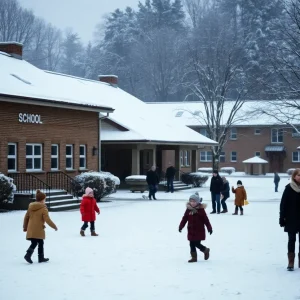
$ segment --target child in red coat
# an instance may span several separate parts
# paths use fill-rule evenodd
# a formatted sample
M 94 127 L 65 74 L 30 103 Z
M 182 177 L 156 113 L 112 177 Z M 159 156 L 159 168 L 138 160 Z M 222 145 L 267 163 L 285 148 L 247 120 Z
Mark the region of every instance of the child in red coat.
M 99 216 L 100 210 L 95 200 L 93 191 L 91 188 L 87 187 L 83 196 L 80 206 L 80 210 L 82 217 L 82 221 L 84 221 L 84 223 L 82 227 L 81 228 L 80 234 L 81 236 L 85 236 L 85 231 L 88 226 L 88 222 L 90 222 L 91 237 L 92 236 L 97 236 L 99 235 L 95 233 L 95 224 L 96 216 L 95 212 L 97 212 Z
M 196 248 L 200 249 L 200 251 L 204 253 L 204 259 L 208 261 L 209 257 L 210 249 L 202 245 L 200 241 L 205 240 L 205 225 L 210 235 L 213 232 L 212 227 L 205 211 L 206 204 L 201 204 L 202 200 L 197 192 L 189 197 L 189 201 L 186 205 L 186 210 L 181 222 L 179 226 L 179 231 L 180 233 L 188 221 L 188 239 L 190 242 L 190 248 L 191 258 L 188 263 L 197 262 L 197 253 Z

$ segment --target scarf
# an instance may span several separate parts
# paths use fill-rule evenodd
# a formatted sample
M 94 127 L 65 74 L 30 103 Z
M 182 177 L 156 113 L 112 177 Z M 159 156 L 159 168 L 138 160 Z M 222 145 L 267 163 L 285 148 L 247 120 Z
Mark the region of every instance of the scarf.
M 291 180 L 290 185 L 291 187 L 295 192 L 300 193 L 300 186 L 297 185 L 294 181 L 295 180 Z
M 197 214 L 198 210 L 201 209 L 205 209 L 207 205 L 205 204 L 200 204 L 202 203 L 196 204 L 198 205 L 194 207 L 188 202 L 187 201 L 186 208 L 190 211 L 189 214 L 192 215 Z

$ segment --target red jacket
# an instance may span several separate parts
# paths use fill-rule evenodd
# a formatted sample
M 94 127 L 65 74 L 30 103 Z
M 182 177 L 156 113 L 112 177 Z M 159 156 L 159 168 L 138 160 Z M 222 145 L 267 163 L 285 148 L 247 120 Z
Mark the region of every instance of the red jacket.
M 80 206 L 80 211 L 82 215 L 82 221 L 87 222 L 91 222 L 96 220 L 96 213 L 94 212 L 100 213 L 100 210 L 98 206 L 97 205 L 95 198 L 92 198 L 87 196 L 83 196 Z
M 208 231 L 212 231 L 212 227 L 206 214 L 205 209 L 206 205 L 205 204 L 201 204 L 196 208 L 196 212 L 193 213 L 189 208 L 186 210 L 178 229 L 182 230 L 187 222 L 188 222 L 188 236 L 187 236 L 189 241 L 198 241 L 205 240 L 206 235 L 205 234 L 205 225 Z M 187 206 L 188 208 L 188 203 Z

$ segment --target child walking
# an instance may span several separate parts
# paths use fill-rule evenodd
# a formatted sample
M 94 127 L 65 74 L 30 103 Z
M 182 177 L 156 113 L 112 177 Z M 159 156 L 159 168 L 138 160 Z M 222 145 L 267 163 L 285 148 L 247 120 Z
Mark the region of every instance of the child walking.
M 238 215 L 238 209 L 240 209 L 240 215 L 243 215 L 243 211 L 244 201 L 247 200 L 247 194 L 245 189 L 240 179 L 237 182 L 237 186 L 236 190 L 232 185 L 232 191 L 235 195 L 235 213 L 234 211 L 233 215 Z
M 190 250 L 191 258 L 188 262 L 190 263 L 197 262 L 197 253 L 196 248 L 200 249 L 200 251 L 204 253 L 204 259 L 208 261 L 209 257 L 210 249 L 201 244 L 201 241 L 205 240 L 205 225 L 210 235 L 213 232 L 212 227 L 206 214 L 205 209 L 207 206 L 206 204 L 202 204 L 202 198 L 200 198 L 197 192 L 189 197 L 189 201 L 186 205 L 186 210 L 179 226 L 179 231 L 180 233 L 188 221 L 188 235 L 187 237 L 190 242 Z
M 23 225 L 23 231 L 27 232 L 26 239 L 31 241 L 31 245 L 30 245 L 24 258 L 28 263 L 32 264 L 33 262 L 31 258 L 34 251 L 38 244 L 38 263 L 48 262 L 50 258 L 45 258 L 44 255 L 45 224 L 45 222 L 51 227 L 57 231 L 58 229 L 49 216 L 47 207 L 45 203 L 46 195 L 39 190 L 36 190 L 36 201 L 31 203 L 30 204 L 28 209 L 25 215 Z
M 97 205 L 95 197 L 94 199 L 94 194 L 92 189 L 88 187 L 87 187 L 83 196 L 80 206 L 80 211 L 82 216 L 82 220 L 84 223 L 81 228 L 80 233 L 81 236 L 85 236 L 85 230 L 86 230 L 88 226 L 88 222 L 90 222 L 91 237 L 92 236 L 98 236 L 98 235 L 95 231 L 95 224 L 96 216 L 95 212 L 97 212 L 99 216 L 100 212 L 100 210 Z

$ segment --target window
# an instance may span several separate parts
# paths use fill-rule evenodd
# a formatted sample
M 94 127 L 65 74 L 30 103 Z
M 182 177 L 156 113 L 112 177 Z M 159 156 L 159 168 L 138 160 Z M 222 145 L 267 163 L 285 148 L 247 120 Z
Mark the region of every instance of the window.
M 200 128 L 200 134 L 206 137 L 209 137 L 208 130 L 205 128 Z
M 219 158 L 219 162 L 224 163 L 225 161 L 225 152 L 221 152 Z
M 73 145 L 66 145 L 66 169 L 68 170 L 72 170 L 73 168 Z
M 256 151 L 255 154 L 255 156 L 260 157 L 261 155 L 262 154 L 258 151 Z
M 51 147 L 51 170 L 58 170 L 59 168 L 59 148 L 58 144 L 52 144 Z
M 189 150 L 186 150 L 184 151 L 185 155 L 184 157 L 185 161 L 185 166 L 190 166 L 190 151 Z
M 8 151 L 7 162 L 8 172 L 12 172 L 17 171 L 17 144 L 15 143 L 8 143 Z
M 201 151 L 200 154 L 200 161 L 207 162 L 211 162 L 212 160 L 212 152 L 210 151 Z
M 80 145 L 80 169 L 86 169 L 86 145 Z
M 236 140 L 237 138 L 237 129 L 235 128 L 231 128 L 230 133 L 230 139 L 232 140 Z
M 300 162 L 300 151 L 295 151 L 297 152 L 293 152 L 292 157 L 292 162 Z
M 271 139 L 272 143 L 283 143 L 283 129 L 275 129 L 273 128 L 271 132 L 272 132 L 272 136 Z
M 257 135 L 261 135 L 261 129 L 259 128 L 255 128 L 254 134 Z
M 300 137 L 300 128 L 293 128 L 292 131 L 292 137 Z
M 238 152 L 235 151 L 231 152 L 231 162 L 237 162 L 237 153 Z
M 26 171 L 42 171 L 42 144 L 26 144 Z
M 184 165 L 183 162 L 183 151 L 180 151 L 180 165 L 183 166 Z

